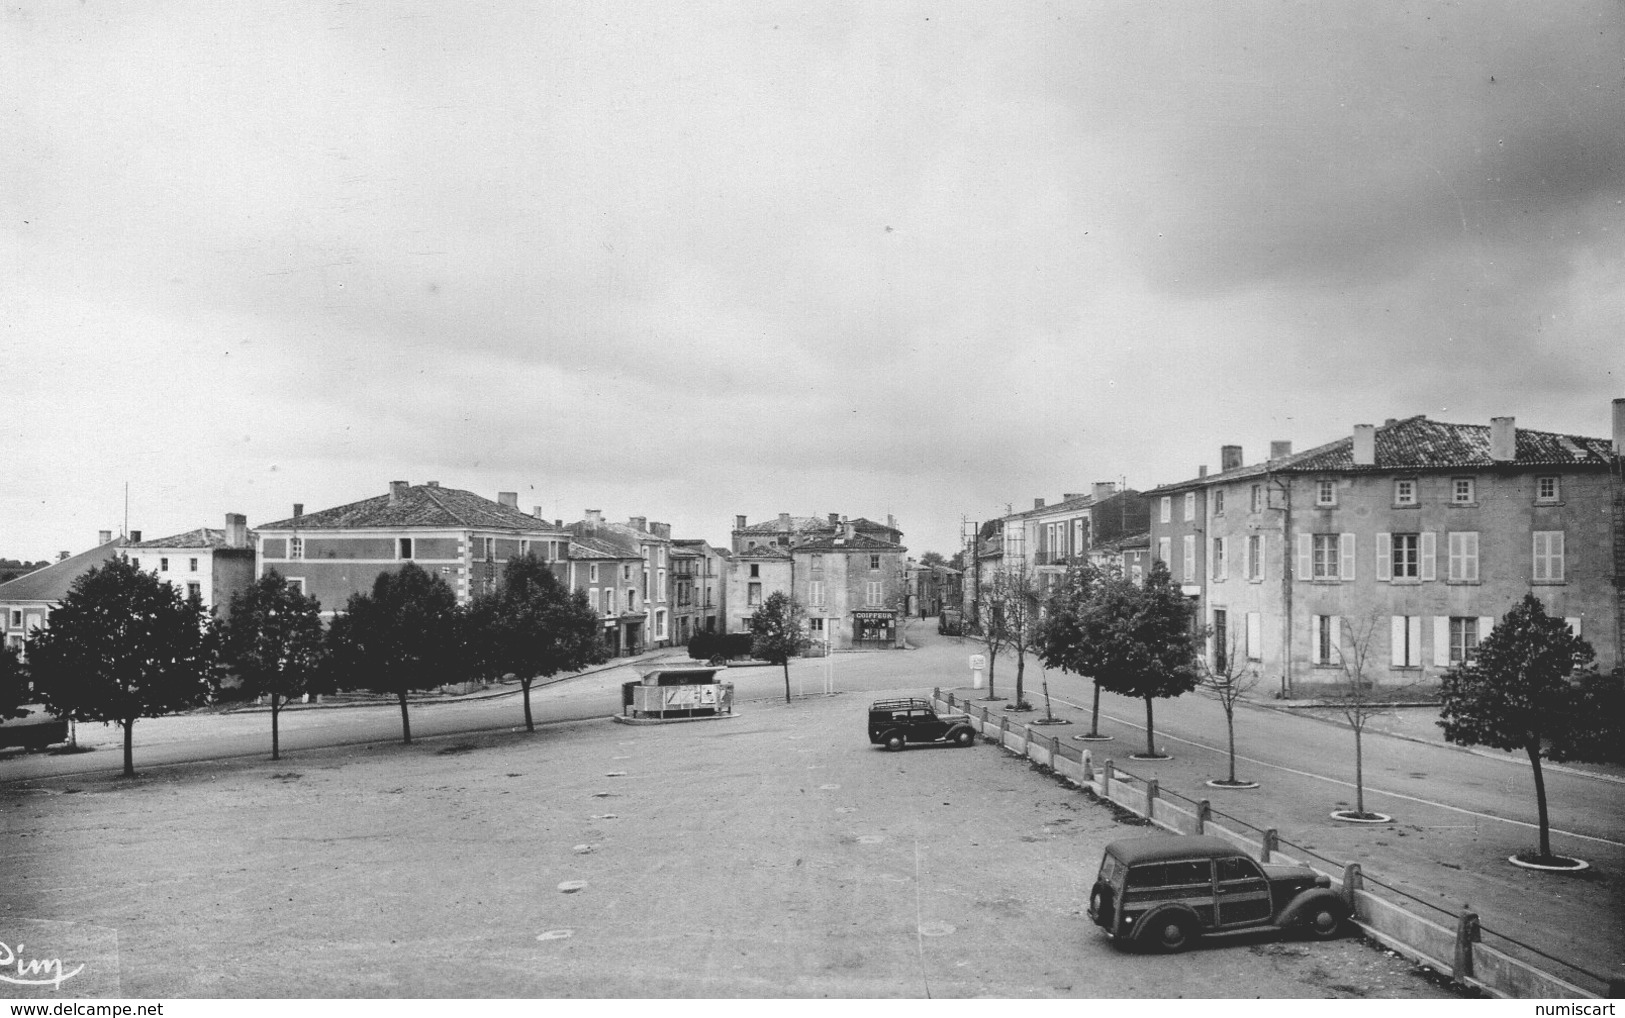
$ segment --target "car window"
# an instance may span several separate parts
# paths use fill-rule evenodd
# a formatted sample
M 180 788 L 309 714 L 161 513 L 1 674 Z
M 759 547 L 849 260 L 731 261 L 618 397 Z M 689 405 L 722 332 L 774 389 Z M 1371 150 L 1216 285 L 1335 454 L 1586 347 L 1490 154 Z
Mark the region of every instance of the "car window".
M 1207 884 L 1211 883 L 1211 865 L 1207 860 L 1170 863 L 1167 867 L 1166 882 L 1170 885 L 1184 885 Z
M 1103 858 L 1098 880 L 1111 884 L 1119 868 L 1118 862 L 1114 856 L 1107 854 Z
M 1249 859 L 1237 857 L 1218 859 L 1218 880 L 1223 881 L 1231 881 L 1251 879 L 1263 879 L 1263 875 L 1255 863 Z
M 1147 887 L 1162 886 L 1166 884 L 1166 866 L 1159 864 L 1148 864 L 1132 868 L 1129 873 L 1128 886 L 1133 887 Z

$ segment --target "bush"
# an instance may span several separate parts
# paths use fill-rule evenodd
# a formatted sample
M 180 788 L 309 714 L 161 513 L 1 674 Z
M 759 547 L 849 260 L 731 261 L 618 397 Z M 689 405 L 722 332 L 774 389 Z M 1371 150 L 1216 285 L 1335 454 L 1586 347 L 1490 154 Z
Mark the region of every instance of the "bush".
M 690 657 L 697 660 L 725 662 L 729 660 L 749 658 L 751 656 L 752 638 L 751 634 L 725 634 L 709 632 L 701 632 L 693 635 L 687 644 L 687 652 Z

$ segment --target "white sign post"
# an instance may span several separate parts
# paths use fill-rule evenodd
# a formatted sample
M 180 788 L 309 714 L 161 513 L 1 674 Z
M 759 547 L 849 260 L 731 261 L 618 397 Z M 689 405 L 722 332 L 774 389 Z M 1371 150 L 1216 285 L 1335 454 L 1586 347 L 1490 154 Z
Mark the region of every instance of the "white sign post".
M 969 665 L 971 672 L 972 688 L 979 690 L 985 687 L 985 678 L 986 659 L 983 655 L 977 654 L 969 656 Z

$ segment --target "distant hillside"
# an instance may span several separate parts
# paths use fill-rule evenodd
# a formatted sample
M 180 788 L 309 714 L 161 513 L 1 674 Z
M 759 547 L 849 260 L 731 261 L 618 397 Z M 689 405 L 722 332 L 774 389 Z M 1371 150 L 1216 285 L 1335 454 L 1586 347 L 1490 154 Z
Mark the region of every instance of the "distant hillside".
M 6 558 L 0 558 L 0 583 L 4 583 L 50 564 L 47 560 L 41 560 L 37 562 L 31 562 Z

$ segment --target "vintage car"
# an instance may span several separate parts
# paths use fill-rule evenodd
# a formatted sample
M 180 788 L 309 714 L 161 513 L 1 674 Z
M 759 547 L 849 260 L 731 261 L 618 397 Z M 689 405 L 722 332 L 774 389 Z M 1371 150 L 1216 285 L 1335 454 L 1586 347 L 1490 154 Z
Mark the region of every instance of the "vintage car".
M 1259 863 L 1229 841 L 1210 836 L 1165 836 L 1120 840 L 1107 845 L 1086 914 L 1116 941 L 1169 952 L 1181 951 L 1200 935 L 1262 930 L 1298 929 L 1317 939 L 1330 939 L 1342 932 L 1349 912 L 1344 902 L 1330 887 L 1329 879 L 1302 866 Z
M 963 636 L 964 632 L 963 612 L 953 609 L 943 609 L 939 615 L 938 626 L 938 633 L 944 635 Z
M 975 743 L 975 732 L 966 716 L 958 714 L 938 714 L 928 700 L 920 698 L 876 700 L 869 710 L 868 732 L 870 744 L 881 745 L 892 751 L 900 751 L 911 743 L 947 743 L 967 747 Z

